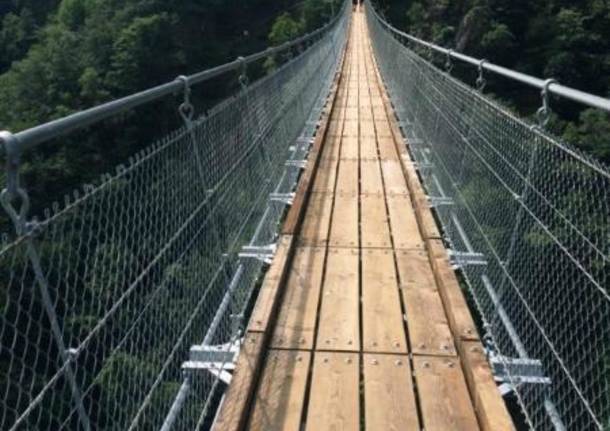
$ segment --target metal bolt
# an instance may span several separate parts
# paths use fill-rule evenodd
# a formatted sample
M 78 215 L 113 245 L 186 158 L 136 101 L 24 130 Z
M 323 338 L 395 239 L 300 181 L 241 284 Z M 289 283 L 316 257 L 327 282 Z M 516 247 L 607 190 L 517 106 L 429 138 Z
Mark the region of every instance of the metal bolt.
M 328 363 L 328 358 L 324 358 L 323 361 L 324 363 Z
M 397 340 L 394 344 L 395 347 L 398 348 L 400 347 L 400 344 Z
M 350 345 L 352 345 L 352 340 L 348 340 L 347 344 Z
M 299 356 L 296 358 L 297 362 L 301 362 L 302 361 L 302 357 L 300 356 Z
M 371 362 L 372 365 L 377 365 L 378 363 L 379 362 L 375 359 L 374 358 Z
M 350 364 L 352 361 L 352 359 L 350 358 L 346 358 L 345 361 L 346 363 Z
M 423 364 L 423 368 L 428 368 L 430 367 L 430 363 L 428 362 L 424 362 Z
M 420 343 L 419 346 L 419 348 L 423 348 L 422 349 L 426 347 L 425 343 Z
M 448 363 L 447 361 L 447 365 L 449 368 L 453 368 L 455 364 L 453 362 L 449 361 Z

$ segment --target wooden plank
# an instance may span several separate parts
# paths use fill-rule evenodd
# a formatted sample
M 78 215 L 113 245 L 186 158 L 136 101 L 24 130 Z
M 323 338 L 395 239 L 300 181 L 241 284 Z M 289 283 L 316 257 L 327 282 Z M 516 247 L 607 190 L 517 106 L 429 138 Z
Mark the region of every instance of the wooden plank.
M 357 195 L 359 190 L 358 171 L 358 159 L 352 159 L 350 160 L 340 160 L 339 164 L 337 181 L 336 192 L 340 194 L 353 194 Z
M 436 289 L 423 288 L 418 286 L 412 285 L 408 286 L 400 286 L 405 306 L 409 337 L 413 354 L 426 355 L 455 356 L 456 352 L 451 332 L 439 293 Z
M 428 197 L 420 195 L 415 198 L 414 203 L 416 213 L 421 230 L 424 239 L 438 239 L 442 238 L 435 219 L 429 204 Z
M 416 217 L 409 196 L 405 194 L 402 195 L 396 194 L 394 195 L 388 195 L 386 198 L 388 209 L 390 225 L 395 248 L 400 249 L 411 249 L 424 250 L 424 242 L 420 232 Z
M 447 358 L 418 356 L 413 358 L 414 370 L 419 397 L 419 403 L 422 415 L 423 427 L 427 431 L 471 431 L 480 429 L 474 411 L 459 361 L 455 358 Z
M 314 193 L 310 195 L 309 203 L 306 209 L 302 225 L 298 237 L 298 243 L 302 245 L 319 246 L 326 245 L 328 241 L 333 201 L 333 194 L 329 193 Z
M 474 404 L 479 423 L 483 431 L 514 431 L 515 428 L 502 397 L 494 380 L 493 374 L 484 352 L 482 344 L 477 341 L 465 341 L 462 345 L 461 354 L 465 376 Z
M 396 151 L 396 146 L 392 137 L 384 137 L 378 134 L 377 138 L 380 155 L 380 159 L 394 160 L 398 160 L 398 154 Z
M 376 138 L 376 132 L 374 127 L 374 123 L 369 119 L 370 120 L 362 120 L 361 122 L 360 133 L 361 138 Z
M 349 136 L 345 136 L 347 137 L 342 137 L 340 157 L 341 160 L 348 159 L 357 159 L 359 156 L 359 142 L 357 137 Z
M 412 375 L 408 357 L 396 355 L 363 354 L 364 369 L 365 429 L 370 430 L 407 431 L 419 431 L 420 428 L 412 380 Z
M 346 120 L 350 122 L 355 122 L 356 126 L 359 118 L 359 113 L 358 108 L 346 107 L 345 112 L 346 110 L 345 116 Z M 351 92 L 352 88 L 350 86 L 350 94 Z
M 383 193 L 383 185 L 380 167 L 378 160 L 360 160 L 361 174 L 361 194 L 365 194 L 369 195 L 376 194 L 381 196 Z
M 328 161 L 321 161 L 318 167 L 312 189 L 313 192 L 326 193 L 334 193 L 336 179 L 337 173 L 337 168 L 338 160 L 330 160 Z
M 392 246 L 388 221 L 384 197 L 379 195 L 363 195 L 360 200 L 362 213 L 361 222 L 362 247 L 391 248 Z
M 328 162 L 339 158 L 341 149 L 341 136 L 327 136 L 325 142 L 323 146 L 321 159 L 319 163 L 328 163 Z
M 359 431 L 360 424 L 359 369 L 359 355 L 354 353 L 343 353 L 325 352 L 315 354 L 309 403 L 305 429 L 309 431 Z
M 479 339 L 479 335 L 477 331 L 463 292 L 460 286 L 456 275 L 449 262 L 447 251 L 444 246 L 442 240 L 426 240 L 426 246 L 436 282 L 448 316 L 451 329 L 456 339 L 470 340 L 474 341 Z
M 382 119 L 375 117 L 375 124 L 377 131 L 377 135 L 378 139 L 389 140 L 391 139 L 393 142 L 393 136 L 390 124 L 386 116 Z M 374 110 L 379 108 L 371 108 Z
M 433 271 L 426 251 L 422 250 L 410 250 L 395 250 L 400 285 L 409 287 L 414 286 L 429 289 L 436 289 L 437 286 Z
M 277 350 L 271 350 L 267 355 L 254 401 L 253 409 L 247 429 L 251 431 L 299 431 L 306 393 L 306 388 L 311 356 L 310 352 Z
M 359 124 L 357 120 L 351 119 L 346 119 L 343 130 L 343 136 L 346 137 L 358 137 L 359 135 Z M 358 109 L 356 108 L 345 108 L 348 109 Z
M 341 195 L 335 195 L 335 200 L 332 218 L 329 245 L 333 247 L 357 247 L 359 243 L 358 230 L 358 200 L 357 195 Z
M 271 342 L 271 348 L 313 349 L 315 327 L 323 272 L 325 253 L 326 249 L 317 247 L 298 247 L 295 252 L 286 284 L 281 309 L 279 310 Z
M 319 320 L 319 325 L 316 346 L 317 350 L 331 350 L 358 351 L 360 345 L 359 330 L 359 258 L 357 249 L 350 249 L 330 248 L 328 252 L 326 267 L 326 274 L 323 286 Z
M 336 119 L 331 119 L 329 123 L 328 128 L 327 134 L 329 137 L 334 136 L 341 136 L 343 127 L 343 121 Z M 343 108 L 339 108 L 337 109 L 341 109 Z
M 360 159 L 378 159 L 378 156 L 376 140 L 373 136 L 367 136 L 365 137 L 361 137 L 360 142 Z
M 409 192 L 402 170 L 401 166 L 399 161 L 391 160 L 382 160 L 381 163 L 386 192 L 388 194 L 406 194 Z
M 455 274 L 448 261 L 444 258 L 430 259 L 438 287 L 447 314 L 451 329 L 456 339 L 474 340 L 478 340 L 479 336 L 464 296 Z
M 289 261 L 291 256 L 293 239 L 292 235 L 282 235 L 279 240 L 277 249 L 271 265 L 265 277 L 249 321 L 248 331 L 261 332 L 267 332 L 271 325 L 278 304 L 279 294 L 288 272 Z
M 246 423 L 248 408 L 254 393 L 260 367 L 262 361 L 263 341 L 263 334 L 259 333 L 249 333 L 245 338 L 233 374 L 231 382 L 225 394 L 225 397 L 213 427 L 213 431 L 238 431 L 242 429 Z
M 372 109 L 370 105 L 370 99 L 366 99 L 368 102 L 368 106 L 364 106 L 361 102 L 360 110 L 359 112 L 361 124 L 362 124 L 362 122 L 366 123 L 367 129 L 369 125 L 374 131 L 373 126 L 373 116 Z
M 395 272 L 394 258 L 392 250 L 370 249 L 362 251 L 362 303 L 363 351 L 371 352 L 407 353 L 407 347 L 397 278 Z

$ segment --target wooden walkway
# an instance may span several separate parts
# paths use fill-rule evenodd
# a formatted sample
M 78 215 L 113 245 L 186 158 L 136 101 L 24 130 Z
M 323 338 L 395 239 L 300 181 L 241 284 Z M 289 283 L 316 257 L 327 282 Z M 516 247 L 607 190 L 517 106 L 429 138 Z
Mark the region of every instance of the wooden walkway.
M 299 183 L 296 199 L 285 223 L 276 256 L 261 288 L 233 377 L 215 424 L 215 430 L 400 430 L 513 430 L 513 425 L 495 385 L 475 327 L 443 245 L 419 179 L 398 130 L 372 54 L 363 12 L 353 16 L 349 45 L 306 169 Z

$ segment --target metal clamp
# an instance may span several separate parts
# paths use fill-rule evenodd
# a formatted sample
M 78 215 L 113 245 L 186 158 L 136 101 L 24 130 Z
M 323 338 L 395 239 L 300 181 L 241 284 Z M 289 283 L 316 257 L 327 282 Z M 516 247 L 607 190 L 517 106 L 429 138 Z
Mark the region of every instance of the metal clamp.
M 194 115 L 194 107 L 191 102 L 191 94 L 192 92 L 189 77 L 182 75 L 178 77 L 177 76 L 176 80 L 182 82 L 184 87 L 183 93 L 184 97 L 183 103 L 179 107 L 179 112 L 184 121 L 187 122 L 191 121 Z
M 446 53 L 446 57 L 445 68 L 447 73 L 451 73 L 451 72 L 453 69 L 452 54 L 453 56 L 454 50 L 452 49 L 448 49 Z
M 478 70 L 479 74 L 476 81 L 476 84 L 477 90 L 482 93 L 487 83 L 485 78 L 484 77 L 484 65 L 487 61 L 486 59 L 482 59 L 481 61 L 480 59 L 478 66 Z
M 536 115 L 538 122 L 538 126 L 542 128 L 546 126 L 550 119 L 549 96 L 549 87 L 553 84 L 557 84 L 557 81 L 554 79 L 547 79 L 544 83 L 544 85 L 541 92 L 542 104 L 541 108 L 538 109 Z
M 241 72 L 238 78 L 239 83 L 244 91 L 249 84 L 249 79 L 247 73 L 247 64 L 244 57 L 241 56 L 236 59 L 240 62 L 240 64 Z
M 21 152 L 16 137 L 11 133 L 3 130 L 0 134 L 0 141 L 4 146 L 6 154 L 6 186 L 0 194 L 0 203 L 13 223 L 18 236 L 25 233 L 26 224 L 25 220 L 30 207 L 30 201 L 27 192 L 20 186 L 19 177 L 19 169 Z M 21 200 L 21 206 L 17 210 L 13 204 L 17 197 Z

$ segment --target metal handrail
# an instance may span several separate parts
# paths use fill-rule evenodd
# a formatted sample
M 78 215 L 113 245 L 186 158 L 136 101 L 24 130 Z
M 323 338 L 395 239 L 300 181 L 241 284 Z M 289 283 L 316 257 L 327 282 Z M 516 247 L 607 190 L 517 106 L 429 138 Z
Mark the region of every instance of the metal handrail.
M 543 90 L 547 87 L 549 92 L 553 94 L 582 104 L 594 108 L 596 108 L 610 112 L 610 99 L 598 96 L 588 93 L 566 86 L 560 84 L 554 81 L 549 84 L 548 80 L 542 79 L 504 67 L 494 64 L 483 59 L 478 59 L 437 45 L 423 40 L 399 30 L 394 27 L 381 17 L 374 7 L 371 7 L 374 15 L 382 25 L 395 35 L 405 38 L 412 42 L 447 56 L 461 61 L 485 70 L 536 88 Z
M 341 16 L 340 12 L 330 21 L 318 29 L 285 43 L 245 57 L 241 57 L 231 62 L 162 84 L 97 106 L 92 108 L 74 113 L 59 119 L 48 122 L 14 134 L 7 131 L 0 131 L 0 156 L 6 156 L 17 155 L 42 143 L 79 129 L 87 127 L 132 109 L 149 103 L 179 92 L 183 90 L 186 82 L 191 86 L 201 83 L 244 66 L 286 51 L 294 47 L 308 42 L 325 32 L 335 24 Z

